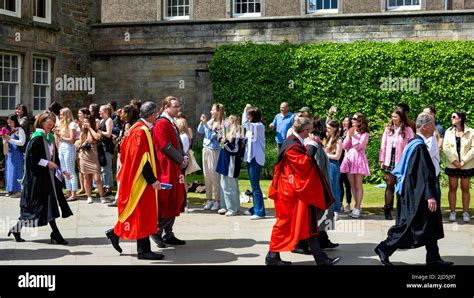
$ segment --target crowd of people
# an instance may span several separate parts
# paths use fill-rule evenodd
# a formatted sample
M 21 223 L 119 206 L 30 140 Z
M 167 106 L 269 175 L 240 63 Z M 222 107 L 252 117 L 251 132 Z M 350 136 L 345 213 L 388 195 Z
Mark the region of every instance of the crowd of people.
M 159 107 L 153 102 L 142 103 L 136 99 L 118 109 L 115 102 L 99 106 L 95 104 L 79 109 L 76 120 L 70 109 L 54 101 L 47 111 L 35 116 L 35 132 L 30 135 L 26 107 L 18 104 L 15 115 L 7 116 L 7 131 L 2 130 L 5 158 L 7 196 L 20 198 L 20 220 L 10 231 L 17 241 L 24 241 L 20 234 L 22 226 L 50 224 L 52 228 L 51 241 L 60 244 L 67 244 L 56 225 L 55 217 L 73 215 L 67 203 L 77 200 L 85 192 L 87 204 L 95 203 L 92 194 L 95 186 L 100 202 L 118 208 L 118 223 L 105 234 L 120 253 L 119 239 L 137 239 L 138 258 L 158 260 L 165 256 L 151 251 L 149 237 L 161 248 L 171 245 L 184 245 L 185 241 L 178 239 L 173 232 L 174 221 L 186 207 L 187 186 L 186 175 L 200 169 L 191 150 L 194 137 L 176 97 L 167 96 Z M 287 103 L 283 102 L 269 127 L 274 130 L 279 155 L 269 195 L 275 202 L 277 222 L 273 229 L 267 265 L 284 265 L 289 263 L 280 259 L 278 252 L 288 250 L 298 253 L 312 254 L 318 264 L 335 264 L 340 258 L 330 259 L 321 249 L 337 247 L 328 238 L 327 231 L 333 229 L 342 212 L 355 219 L 361 216 L 363 196 L 363 177 L 371 175 L 365 150 L 369 141 L 369 124 L 365 116 L 358 112 L 338 122 L 334 116 L 338 108 L 330 107 L 327 117 L 312 117 L 307 106 L 292 114 Z M 196 132 L 203 135 L 202 167 L 207 199 L 203 208 L 226 216 L 249 215 L 251 220 L 265 219 L 266 213 L 260 182 L 261 170 L 265 163 L 265 127 L 261 110 L 247 103 L 241 115 L 226 115 L 223 104 L 216 103 L 212 106 L 209 119 L 203 113 Z M 423 120 L 408 120 L 409 107 L 401 103 L 393 112 L 382 136 L 379 161 L 386 183 L 384 206 L 385 218 L 391 219 L 396 196 L 398 213 L 411 214 L 400 206 L 409 183 L 404 183 L 406 168 L 399 169 L 411 156 L 406 153 L 415 139 L 425 144 L 430 158 L 427 168 L 433 167 L 433 176 L 420 178 L 430 180 L 430 189 L 426 191 L 430 210 L 439 210 L 441 194 L 439 180 L 441 174 L 439 153 L 442 149 L 446 156 L 445 172 L 449 178 L 450 221 L 456 221 L 456 191 L 461 180 L 463 220 L 469 223 L 470 179 L 474 174 L 474 130 L 466 126 L 466 114 L 460 110 L 452 113 L 452 126 L 445 132 L 435 120 L 436 110 L 431 106 L 423 110 Z M 247 210 L 241 209 L 238 179 L 242 168 L 242 163 L 246 163 L 254 206 Z M 376 250 L 384 264 L 389 264 L 388 257 L 397 247 L 399 232 Z M 116 184 L 117 190 L 113 201 L 107 200 Z M 429 261 L 440 261 L 435 252 Z M 434 242 L 430 242 L 430 252 L 436 250 Z M 433 132 L 425 128 L 432 123 Z

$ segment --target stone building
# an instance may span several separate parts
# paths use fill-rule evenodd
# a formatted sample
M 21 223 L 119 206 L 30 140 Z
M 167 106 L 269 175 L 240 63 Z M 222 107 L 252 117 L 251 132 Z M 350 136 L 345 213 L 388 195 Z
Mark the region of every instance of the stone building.
M 46 109 L 52 100 L 56 100 L 74 108 L 79 106 L 85 101 L 93 99 L 86 92 L 58 91 L 56 87 L 56 78 L 65 78 L 86 77 L 91 76 L 91 54 L 92 49 L 91 30 L 91 25 L 100 22 L 100 5 L 94 0 L 70 0 L 66 1 L 48 0 L 0 0 L 0 116 L 6 116 L 14 112 L 16 105 L 20 103 L 26 104 L 31 114 L 39 112 Z
M 227 44 L 235 44 L 250 41 L 257 43 L 280 43 L 286 40 L 293 43 L 311 43 L 327 41 L 342 42 L 351 42 L 359 40 L 396 41 L 403 39 L 414 40 L 474 40 L 474 0 L 104 0 L 100 1 L 76 0 L 30 0 L 36 3 L 48 3 L 53 6 L 50 24 L 34 21 L 35 10 L 30 1 L 10 0 L 0 0 L 0 55 L 16 55 L 21 63 L 21 76 L 17 85 L 16 102 L 21 101 L 33 106 L 37 100 L 34 94 L 35 57 L 48 58 L 51 64 L 50 96 L 76 108 L 92 101 L 102 103 L 114 100 L 122 105 L 132 97 L 158 101 L 168 94 L 180 97 L 184 110 L 193 126 L 203 111 L 208 111 L 212 96 L 212 88 L 207 67 L 217 46 Z M 95 93 L 91 96 L 84 92 L 55 91 L 53 79 L 64 75 L 85 77 L 92 76 L 95 80 Z M 1 4 L 15 2 L 22 3 L 21 18 L 5 12 Z M 5 100 L 10 103 L 12 96 L 0 88 L 1 109 Z M 23 41 L 18 44 L 15 40 L 15 32 L 21 32 Z M 5 82 L 0 79 L 0 83 L 5 87 Z

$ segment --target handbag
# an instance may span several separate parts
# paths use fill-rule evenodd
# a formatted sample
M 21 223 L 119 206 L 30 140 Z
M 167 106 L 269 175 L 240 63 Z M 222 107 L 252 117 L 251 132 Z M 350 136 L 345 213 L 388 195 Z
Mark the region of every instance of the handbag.
M 201 170 L 201 169 L 195 158 L 194 153 L 191 149 L 188 152 L 189 160 L 188 165 L 185 171 L 185 175 L 189 175 L 190 174 L 198 171 Z

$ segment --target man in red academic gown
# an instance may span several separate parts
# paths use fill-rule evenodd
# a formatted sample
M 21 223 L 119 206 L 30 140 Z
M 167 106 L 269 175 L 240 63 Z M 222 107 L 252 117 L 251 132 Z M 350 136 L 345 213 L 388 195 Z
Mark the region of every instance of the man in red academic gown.
M 158 178 L 162 183 L 167 183 L 172 185 L 172 189 L 160 189 L 158 197 L 159 204 L 158 223 L 158 232 L 150 237 L 161 249 L 168 245 L 184 245 L 185 241 L 176 238 L 173 232 L 173 227 L 176 217 L 180 215 L 184 210 L 186 202 L 185 197 L 185 183 L 183 169 L 187 167 L 188 159 L 184 152 L 174 118 L 177 116 L 180 110 L 180 104 L 178 98 L 171 96 L 167 96 L 162 102 L 161 111 L 161 115 L 155 122 L 153 130 L 153 141 L 157 157 L 157 166 L 160 170 L 160 174 Z
M 269 251 L 264 262 L 268 265 L 288 265 L 292 263 L 281 260 L 279 253 L 283 251 L 293 251 L 300 240 L 306 240 L 318 265 L 332 265 L 339 261 L 341 257 L 330 258 L 322 251 L 317 237 L 318 233 L 318 212 L 324 212 L 334 201 L 329 188 L 313 158 L 316 148 L 316 143 L 310 138 L 307 151 L 303 144 L 304 140 L 312 129 L 312 122 L 307 118 L 299 118 L 294 125 L 294 133 L 284 141 L 279 156 L 279 160 L 275 167 L 273 180 L 269 192 L 269 197 L 275 201 L 275 209 L 277 221 L 273 227 Z
M 106 235 L 111 241 L 114 248 L 121 253 L 122 251 L 119 245 L 119 238 L 127 240 L 137 239 L 137 243 L 138 259 L 161 260 L 164 254 L 152 253 L 149 236 L 157 231 L 158 200 L 157 195 L 160 188 L 160 182 L 157 178 L 157 170 L 156 161 L 151 132 L 152 124 L 157 114 L 157 107 L 155 103 L 151 102 L 146 102 L 140 107 L 141 119 L 131 127 L 120 146 L 121 152 L 120 159 L 122 165 L 117 178 L 119 182 L 118 195 L 118 208 L 119 218 L 117 223 L 114 228 L 106 231 Z

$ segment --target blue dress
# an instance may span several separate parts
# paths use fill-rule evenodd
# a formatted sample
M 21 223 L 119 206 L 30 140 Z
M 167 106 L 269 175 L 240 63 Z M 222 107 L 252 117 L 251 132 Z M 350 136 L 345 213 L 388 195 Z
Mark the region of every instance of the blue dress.
M 19 150 L 18 146 L 8 143 L 8 147 L 9 149 L 6 160 L 6 169 L 5 167 L 6 175 L 6 192 L 21 192 L 21 185 L 18 180 L 22 179 L 24 171 L 24 154 Z M 19 137 L 14 133 L 11 138 L 15 140 L 19 140 Z

